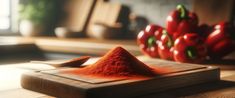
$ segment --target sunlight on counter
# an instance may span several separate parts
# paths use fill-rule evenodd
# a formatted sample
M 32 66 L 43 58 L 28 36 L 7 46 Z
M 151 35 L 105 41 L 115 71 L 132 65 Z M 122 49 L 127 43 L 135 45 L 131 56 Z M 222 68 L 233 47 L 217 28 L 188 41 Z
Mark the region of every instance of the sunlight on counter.
M 3 65 L 0 66 L 0 91 L 4 91 L 8 90 L 13 89 L 21 88 L 20 82 L 21 76 L 23 73 L 32 71 L 41 70 L 54 69 L 55 67 L 49 65 L 41 64 L 22 63 L 20 64 Z

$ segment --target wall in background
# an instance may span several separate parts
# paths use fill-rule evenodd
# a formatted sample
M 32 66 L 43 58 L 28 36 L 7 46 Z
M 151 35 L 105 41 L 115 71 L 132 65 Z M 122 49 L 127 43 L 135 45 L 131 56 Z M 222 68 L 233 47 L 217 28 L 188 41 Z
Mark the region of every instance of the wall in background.
M 174 10 L 177 4 L 184 4 L 186 7 L 187 8 L 191 10 L 192 8 L 192 1 L 194 0 L 110 0 L 110 2 L 120 2 L 124 5 L 128 6 L 132 12 L 139 16 L 143 16 L 144 17 L 151 23 L 159 24 L 160 25 L 165 27 L 165 23 L 166 17 L 172 10 Z

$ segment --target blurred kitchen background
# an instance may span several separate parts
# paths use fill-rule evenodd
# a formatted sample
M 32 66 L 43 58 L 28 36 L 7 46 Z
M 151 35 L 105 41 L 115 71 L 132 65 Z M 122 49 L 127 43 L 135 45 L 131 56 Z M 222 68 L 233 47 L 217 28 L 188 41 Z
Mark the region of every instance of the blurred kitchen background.
M 221 21 L 229 21 L 233 22 L 234 14 L 234 0 L 1 0 L 0 4 L 0 60 L 1 64 L 9 63 L 24 62 L 32 60 L 39 60 L 62 59 L 77 57 L 83 55 L 99 56 L 102 55 L 110 49 L 118 45 L 121 45 L 135 55 L 142 55 L 136 43 L 136 36 L 140 30 L 144 28 L 147 24 L 152 23 L 165 27 L 165 23 L 166 17 L 171 11 L 175 9 L 176 5 L 181 4 L 185 5 L 188 9 L 197 13 L 201 24 L 206 23 L 212 25 Z

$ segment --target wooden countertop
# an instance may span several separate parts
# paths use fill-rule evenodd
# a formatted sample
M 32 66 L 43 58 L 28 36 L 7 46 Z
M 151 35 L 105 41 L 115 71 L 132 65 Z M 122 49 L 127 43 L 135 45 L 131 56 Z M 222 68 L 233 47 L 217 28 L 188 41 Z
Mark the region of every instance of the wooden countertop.
M 177 97 L 196 98 L 234 98 L 235 96 L 235 70 L 233 70 L 235 67 L 235 63 L 233 63 L 232 69 L 222 69 L 221 72 L 221 81 L 211 82 L 212 83 L 207 83 L 181 88 L 169 90 L 162 92 L 158 93 L 154 93 L 146 95 L 135 97 L 138 98 L 154 98 L 158 97 L 165 98 L 173 98 Z M 31 71 L 40 70 L 55 69 L 55 67 L 47 65 L 42 64 L 18 63 L 19 64 L 1 65 L 0 68 L 0 98 L 16 98 L 14 97 L 21 98 L 55 98 L 50 96 L 49 96 L 39 93 L 31 91 L 21 88 L 20 83 L 20 76 L 22 73 Z M 138 57 L 142 59 L 145 57 Z M 91 61 L 93 60 L 89 61 L 87 62 L 93 62 Z M 147 59 L 149 58 L 144 58 Z
M 98 40 L 90 38 L 68 38 L 70 39 L 51 37 L 0 37 L 0 46 L 3 45 L 13 45 L 17 46 L 18 45 L 33 44 L 43 51 L 52 52 L 70 53 L 83 54 L 87 54 L 102 55 L 112 48 L 113 48 L 116 46 L 122 46 L 133 54 L 135 55 L 139 55 L 141 54 L 138 46 L 137 45 L 135 40 Z M 20 48 L 16 49 L 19 50 Z M 24 49 L 25 48 L 21 49 L 24 50 Z
M 104 53 L 114 46 L 118 45 L 122 45 L 129 51 L 137 55 L 141 54 L 137 45 L 134 40 L 103 40 L 85 39 L 81 38 L 67 39 L 62 39 L 58 40 L 58 38 L 50 37 L 25 38 L 25 37 L 0 37 L 0 47 L 10 46 L 21 45 L 35 45 L 44 51 L 56 52 L 77 53 L 94 53 L 100 55 Z M 161 97 L 168 98 L 168 97 L 172 98 L 176 97 L 199 98 L 209 98 L 213 97 L 220 98 L 235 98 L 235 61 L 230 59 L 235 57 L 231 55 L 229 59 L 221 62 L 214 62 L 213 66 L 217 66 L 221 68 L 221 81 L 203 84 L 187 87 L 176 89 L 166 91 L 137 97 L 138 98 L 152 98 Z M 38 70 L 51 69 L 55 68 L 47 65 L 38 64 L 18 63 L 19 64 L 0 65 L 0 98 L 16 98 L 14 97 L 21 98 L 53 98 L 53 97 L 23 89 L 21 88 L 20 83 L 20 75 L 25 72 Z M 25 49 L 24 47 L 20 47 L 16 49 L 18 50 L 20 48 Z

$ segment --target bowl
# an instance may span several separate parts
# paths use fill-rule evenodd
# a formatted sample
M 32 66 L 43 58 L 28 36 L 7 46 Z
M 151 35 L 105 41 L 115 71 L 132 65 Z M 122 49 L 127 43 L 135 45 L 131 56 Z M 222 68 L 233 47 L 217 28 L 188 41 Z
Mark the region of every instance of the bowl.
M 81 32 L 76 32 L 73 30 L 67 27 L 59 27 L 55 28 L 55 32 L 54 30 L 56 36 L 59 38 L 70 38 L 79 37 L 83 36 L 83 33 Z
M 121 38 L 123 34 L 123 28 L 122 24 L 118 23 L 117 23 L 113 25 L 109 25 L 101 23 L 96 23 L 92 25 L 90 31 L 89 33 L 88 31 L 88 36 L 93 37 L 91 38 L 104 39 L 114 39 Z

